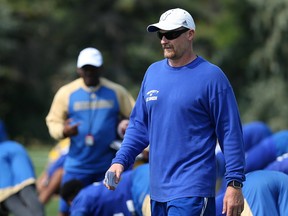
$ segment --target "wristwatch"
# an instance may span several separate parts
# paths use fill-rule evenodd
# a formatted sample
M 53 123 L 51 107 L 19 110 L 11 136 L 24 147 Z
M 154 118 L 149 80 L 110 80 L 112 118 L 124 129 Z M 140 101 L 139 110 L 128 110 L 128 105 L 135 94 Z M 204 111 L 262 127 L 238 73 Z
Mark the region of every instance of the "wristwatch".
M 236 189 L 241 189 L 243 186 L 244 185 L 240 182 L 234 180 L 230 182 L 229 182 L 228 186 L 231 186 L 235 188 Z

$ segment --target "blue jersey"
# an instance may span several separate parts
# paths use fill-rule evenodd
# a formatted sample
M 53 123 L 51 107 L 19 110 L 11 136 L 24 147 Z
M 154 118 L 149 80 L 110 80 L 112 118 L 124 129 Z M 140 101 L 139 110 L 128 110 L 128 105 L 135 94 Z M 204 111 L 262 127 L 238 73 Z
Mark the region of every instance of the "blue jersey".
M 128 171 L 123 174 L 121 180 L 118 185 L 117 189 L 114 191 L 108 190 L 102 183 L 95 183 L 86 187 L 80 191 L 78 195 L 74 199 L 70 208 L 71 216 L 111 216 L 115 215 L 120 216 L 132 216 L 135 212 L 133 205 L 132 197 L 131 192 L 132 171 Z
M 136 212 L 138 216 L 143 216 L 142 209 L 144 201 L 150 193 L 149 184 L 149 164 L 142 164 L 144 165 L 140 165 L 133 170 L 132 173 L 132 187 L 131 189 L 133 201 L 135 209 Z
M 242 127 L 240 119 L 236 100 L 231 86 L 221 69 L 198 56 L 193 62 L 181 67 L 170 67 L 166 59 L 152 64 L 147 70 L 134 108 L 130 117 L 130 122 L 125 134 L 122 146 L 112 163 L 121 163 L 126 168 L 133 163 L 135 158 L 150 143 L 149 151 L 150 175 L 150 185 L 151 199 L 156 201 L 163 202 L 183 197 L 199 196 L 204 197 L 215 197 L 216 174 L 215 151 L 217 138 L 221 147 L 225 154 L 226 166 L 226 175 L 227 181 L 233 180 L 244 181 L 244 153 Z
M 14 141 L 6 140 L 8 141 L 0 142 L 0 198 L 0 202 L 4 200 L 11 195 L 19 191 L 26 186 L 35 183 L 36 179 L 34 168 L 33 164 L 29 156 L 24 147 L 20 144 Z
M 278 157 L 286 153 L 288 153 L 288 130 L 282 130 L 278 132 L 274 134 L 273 134 L 272 138 L 273 138 L 276 148 L 276 153 L 277 157 Z
M 84 83 L 83 79 L 80 78 L 59 89 L 55 96 L 46 120 L 51 136 L 57 139 L 63 138 L 63 130 L 65 120 L 71 118 L 72 120 L 71 124 L 75 124 L 79 123 L 78 130 L 78 135 L 70 137 L 70 145 L 69 152 L 65 161 L 64 168 L 67 172 L 90 174 L 101 174 L 106 172 L 110 165 L 111 161 L 115 155 L 115 150 L 111 149 L 110 145 L 116 138 L 117 134 L 116 130 L 120 117 L 124 117 L 128 118 L 134 104 L 133 98 L 130 95 L 123 87 L 106 79 L 101 78 L 99 86 L 92 88 L 87 87 Z M 86 141 L 87 136 L 90 137 L 91 143 Z
M 282 172 L 274 171 L 262 170 L 258 170 L 246 174 L 246 180 L 242 189 L 243 194 L 245 202 L 244 210 L 241 215 L 270 216 L 284 216 L 288 215 L 288 210 L 287 206 L 288 200 L 288 176 Z M 223 206 L 223 202 L 224 193 L 216 197 L 216 215 L 218 216 L 222 215 L 221 213 Z
M 276 158 L 278 159 L 274 161 L 264 168 L 264 169 L 269 170 L 279 171 L 284 173 L 288 175 L 288 153 L 285 154 Z
M 275 171 L 268 171 L 261 170 L 246 174 L 248 181 L 244 183 L 243 192 L 244 196 L 248 203 L 253 214 L 254 215 L 267 215 L 272 216 L 277 215 L 281 216 L 288 215 L 288 210 L 287 206 L 288 202 L 288 176 L 283 173 Z
M 47 169 L 48 178 L 51 178 L 55 172 L 59 169 L 63 169 L 66 157 L 67 157 L 67 154 L 64 154 L 62 155 L 56 160 L 49 164 L 48 168 Z
M 244 144 L 244 148 L 245 152 L 247 151 L 258 144 L 265 138 L 266 138 L 271 135 L 272 135 L 272 131 L 270 127 L 266 124 L 264 122 L 258 121 L 252 121 L 254 122 L 250 122 L 243 125 L 243 130 Z
M 288 152 L 288 130 L 282 130 L 268 137 L 263 140 L 257 145 L 252 148 L 247 152 L 245 173 L 246 172 L 250 172 L 256 170 L 263 169 L 271 163 L 275 161 L 277 157 L 282 155 Z

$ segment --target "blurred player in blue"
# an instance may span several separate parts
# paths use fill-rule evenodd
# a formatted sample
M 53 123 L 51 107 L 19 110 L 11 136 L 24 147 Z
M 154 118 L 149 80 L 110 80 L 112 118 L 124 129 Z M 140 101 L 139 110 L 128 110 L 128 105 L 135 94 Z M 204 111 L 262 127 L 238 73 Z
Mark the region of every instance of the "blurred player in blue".
M 247 152 L 245 172 L 248 173 L 257 170 L 264 170 L 262 169 L 271 170 L 275 170 L 287 173 L 287 165 L 288 161 L 286 159 L 288 151 L 288 130 L 281 130 L 269 136 L 264 139 L 258 144 L 253 147 Z M 224 178 L 222 184 L 218 192 L 220 195 L 225 189 L 225 180 Z M 225 167 L 225 160 L 224 162 L 223 161 Z
M 244 144 L 244 148 L 245 152 L 246 152 L 258 144 L 265 138 L 269 136 L 273 133 L 270 127 L 265 123 L 261 121 L 255 121 L 244 124 L 243 125 L 243 132 Z
M 243 216 L 255 215 L 256 216 L 288 216 L 288 210 L 287 206 L 288 202 L 288 175 L 277 171 L 258 170 L 246 174 L 246 180 L 242 189 L 245 200 L 244 210 L 242 213 Z M 222 216 L 222 209 L 224 193 L 216 197 L 216 204 L 217 216 Z
M 256 170 L 263 169 L 271 163 L 275 161 L 278 157 L 286 153 L 288 153 L 288 130 L 281 130 L 268 137 L 263 140 L 257 145 L 252 148 L 247 152 L 245 172 L 247 173 Z
M 48 162 L 44 170 L 38 178 L 36 183 L 39 196 L 39 200 L 44 204 L 47 204 L 54 195 L 58 195 L 60 190 L 61 182 L 64 170 L 64 165 L 68 152 L 70 143 L 70 139 L 66 138 L 58 142 L 50 151 L 48 157 Z
M 263 169 L 268 170 L 273 170 L 282 172 L 288 175 L 288 153 L 286 153 L 278 157 L 277 158 L 277 159 L 269 164 Z
M 122 176 L 121 180 L 119 183 L 119 189 L 112 191 L 106 189 L 102 182 L 98 182 L 88 186 L 84 187 L 80 180 L 71 180 L 65 183 L 61 189 L 61 195 L 67 203 L 71 204 L 70 211 L 70 216 L 110 216 L 114 215 L 125 216 L 140 216 L 145 215 L 145 210 L 142 210 L 144 201 L 149 195 L 149 165 L 147 164 L 136 166 L 138 167 L 133 170 L 126 171 Z
M 36 178 L 33 165 L 31 160 L 28 154 L 23 146 L 19 143 L 14 141 L 7 140 L 0 142 L 0 200 L 3 204 L 4 208 L 15 216 L 33 216 L 31 215 L 44 216 L 44 209 L 42 205 L 38 199 L 37 191 L 35 186 Z

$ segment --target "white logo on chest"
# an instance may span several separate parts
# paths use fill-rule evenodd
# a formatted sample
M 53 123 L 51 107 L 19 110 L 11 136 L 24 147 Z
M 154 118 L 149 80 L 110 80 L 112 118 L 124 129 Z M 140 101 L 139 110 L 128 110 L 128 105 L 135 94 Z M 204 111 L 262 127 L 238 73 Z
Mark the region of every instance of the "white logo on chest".
M 146 98 L 146 102 L 150 101 L 154 101 L 158 99 L 158 96 L 157 96 L 159 92 L 158 90 L 151 90 L 146 93 L 147 97 Z

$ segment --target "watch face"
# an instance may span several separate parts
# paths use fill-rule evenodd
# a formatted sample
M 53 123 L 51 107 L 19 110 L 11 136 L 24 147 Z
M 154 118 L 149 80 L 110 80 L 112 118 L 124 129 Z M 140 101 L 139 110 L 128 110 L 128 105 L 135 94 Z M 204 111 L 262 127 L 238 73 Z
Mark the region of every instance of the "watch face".
M 239 182 L 235 181 L 231 181 L 229 184 L 229 186 L 231 186 L 238 189 L 242 188 L 243 184 Z
M 242 185 L 242 184 L 236 181 L 234 181 L 234 186 L 241 187 Z

